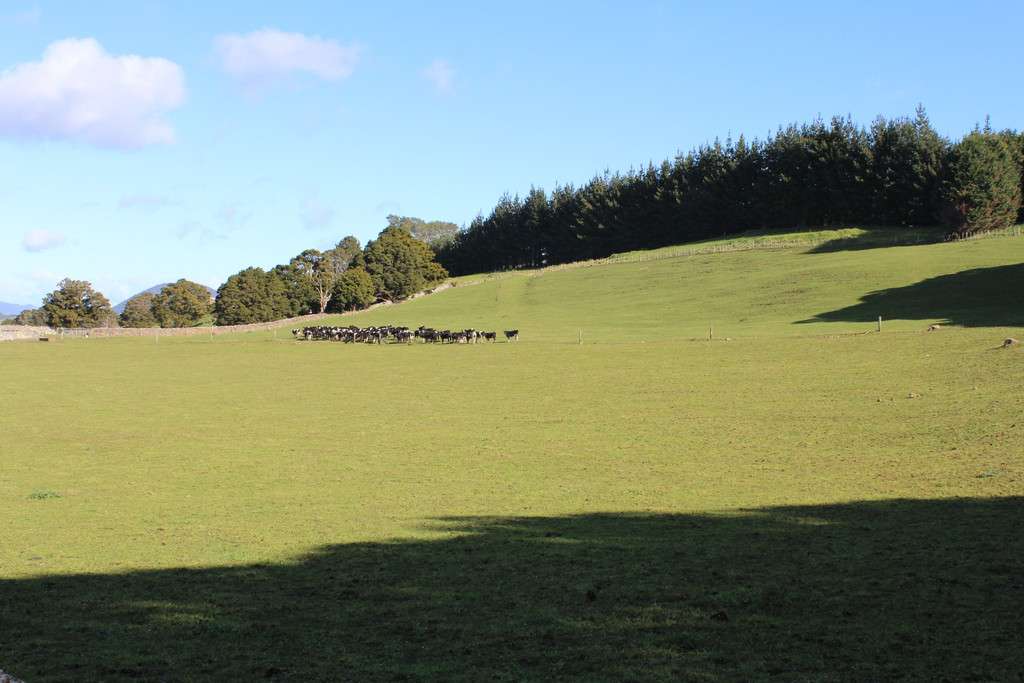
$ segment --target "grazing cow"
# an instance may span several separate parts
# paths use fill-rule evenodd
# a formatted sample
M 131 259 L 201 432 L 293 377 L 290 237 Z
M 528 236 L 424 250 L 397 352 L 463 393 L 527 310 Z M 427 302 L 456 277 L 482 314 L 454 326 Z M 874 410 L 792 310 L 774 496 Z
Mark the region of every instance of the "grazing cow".
M 416 338 L 423 339 L 424 343 L 475 343 L 479 340 L 496 342 L 497 333 L 493 331 L 487 332 L 468 328 L 456 331 L 448 330 L 438 330 L 421 326 L 414 330 L 404 326 L 393 326 L 389 325 L 360 328 L 354 325 L 344 327 L 322 326 L 313 326 L 292 330 L 293 337 L 297 340 L 305 340 L 336 341 L 344 343 L 364 343 L 368 344 L 399 343 L 412 344 Z M 503 333 L 509 341 L 518 339 L 518 330 L 507 330 Z

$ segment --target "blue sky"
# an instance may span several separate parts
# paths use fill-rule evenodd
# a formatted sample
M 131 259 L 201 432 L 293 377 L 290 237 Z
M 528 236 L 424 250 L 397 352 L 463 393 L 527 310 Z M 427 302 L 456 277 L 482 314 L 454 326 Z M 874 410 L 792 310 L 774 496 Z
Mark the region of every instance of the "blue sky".
M 308 247 L 328 247 L 346 234 L 372 239 L 391 212 L 466 223 L 505 193 L 586 180 L 597 171 L 643 165 L 729 133 L 761 136 L 781 124 L 839 113 L 866 125 L 875 115 L 909 115 L 921 101 L 941 133 L 958 136 L 989 114 L 995 127 L 1024 128 L 1024 51 L 1019 48 L 1024 2 L 747 3 L 617 2 L 418 3 L 93 1 L 89 3 L 0 1 L 0 300 L 34 305 L 63 276 L 89 280 L 115 301 L 155 283 L 185 277 L 214 286 L 247 265 L 272 266 Z

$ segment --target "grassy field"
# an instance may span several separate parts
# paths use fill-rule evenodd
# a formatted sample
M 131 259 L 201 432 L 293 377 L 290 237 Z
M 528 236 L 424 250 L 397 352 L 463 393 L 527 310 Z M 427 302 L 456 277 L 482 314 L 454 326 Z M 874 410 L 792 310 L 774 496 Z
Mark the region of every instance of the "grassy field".
M 281 332 L 194 339 L 98 339 L 0 345 L 0 434 L 0 668 L 28 680 L 700 680 L 704 681 L 1011 680 L 1024 679 L 1024 349 L 996 349 L 1006 336 L 1024 338 L 1024 238 L 1007 237 L 973 242 L 895 247 L 844 232 L 809 246 L 703 254 L 495 276 L 405 304 L 343 318 L 344 322 L 522 329 L 522 342 L 467 346 L 357 346 L 287 341 Z

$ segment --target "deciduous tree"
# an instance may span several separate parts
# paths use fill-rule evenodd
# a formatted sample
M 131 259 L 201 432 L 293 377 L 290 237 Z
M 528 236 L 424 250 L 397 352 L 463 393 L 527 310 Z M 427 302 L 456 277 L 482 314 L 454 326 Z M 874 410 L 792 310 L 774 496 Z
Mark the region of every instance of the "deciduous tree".
M 8 324 L 27 326 L 48 326 L 48 321 L 46 313 L 43 309 L 38 308 L 36 309 L 28 309 L 21 312 L 11 320 Z
M 116 323 L 116 317 L 107 298 L 101 293 L 95 290 L 89 282 L 65 278 L 59 283 L 56 289 L 44 298 L 42 309 L 45 313 L 47 324 L 52 327 L 71 328 L 93 328 Z
M 150 292 L 145 292 L 131 298 L 125 303 L 124 308 L 119 317 L 121 327 L 140 328 L 158 327 L 160 325 L 152 310 L 153 301 L 156 295 Z
M 363 267 L 371 277 L 378 294 L 389 299 L 396 300 L 405 298 L 433 283 L 446 278 L 448 273 L 434 259 L 434 254 L 428 246 L 403 229 L 395 227 L 389 227 L 381 232 L 377 240 L 370 241 L 356 262 L 357 266 Z
M 181 279 L 166 286 L 153 298 L 151 305 L 152 314 L 161 327 L 194 327 L 213 312 L 213 304 L 209 291 L 202 285 L 185 279 Z
M 325 311 L 333 295 L 335 281 L 340 273 L 339 268 L 343 271 L 347 266 L 341 267 L 341 259 L 329 252 L 325 253 L 315 249 L 307 249 L 291 260 L 289 264 L 293 270 L 307 281 L 316 295 L 320 314 Z
M 354 267 L 349 269 L 339 277 L 335 285 L 335 290 L 332 305 L 337 311 L 344 311 L 361 309 L 373 303 L 376 298 L 376 289 L 372 279 L 363 267 Z
M 230 325 L 272 321 L 292 316 L 292 305 L 288 298 L 285 284 L 276 272 L 266 272 L 259 268 L 248 268 L 230 277 L 219 289 L 214 308 L 217 325 Z

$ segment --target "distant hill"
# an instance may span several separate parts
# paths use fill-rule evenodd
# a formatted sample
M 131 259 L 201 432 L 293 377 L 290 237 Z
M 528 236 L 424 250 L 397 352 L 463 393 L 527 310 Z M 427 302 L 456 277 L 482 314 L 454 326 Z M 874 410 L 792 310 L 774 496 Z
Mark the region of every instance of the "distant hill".
M 27 305 L 14 304 L 6 302 L 0 302 L 0 315 L 16 315 L 25 310 L 33 308 L 33 306 Z
M 148 293 L 154 294 L 158 294 L 167 286 L 173 283 L 162 283 L 151 287 L 135 294 L 116 305 L 113 309 L 118 314 L 122 313 L 128 301 L 137 296 Z M 212 298 L 216 296 L 216 290 L 208 286 L 203 285 L 210 294 Z

